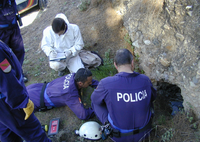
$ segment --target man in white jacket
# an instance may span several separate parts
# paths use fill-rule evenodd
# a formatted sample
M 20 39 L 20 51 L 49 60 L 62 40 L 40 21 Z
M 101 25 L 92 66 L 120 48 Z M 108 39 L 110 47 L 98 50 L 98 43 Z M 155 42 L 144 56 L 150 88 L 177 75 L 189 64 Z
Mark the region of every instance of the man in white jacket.
M 52 23 L 52 25 L 45 28 L 43 32 L 43 36 L 42 40 L 41 47 L 45 54 L 49 57 L 50 61 L 49 60 L 50 68 L 51 68 L 59 72 L 59 76 L 63 76 L 65 72 L 65 68 L 67 67 L 69 69 L 70 73 L 76 73 L 79 68 L 84 68 L 84 66 L 78 54 L 81 49 L 82 49 L 84 45 L 80 30 L 78 26 L 74 24 L 70 24 L 67 18 L 64 14 L 60 13 L 56 15 L 56 16 Z

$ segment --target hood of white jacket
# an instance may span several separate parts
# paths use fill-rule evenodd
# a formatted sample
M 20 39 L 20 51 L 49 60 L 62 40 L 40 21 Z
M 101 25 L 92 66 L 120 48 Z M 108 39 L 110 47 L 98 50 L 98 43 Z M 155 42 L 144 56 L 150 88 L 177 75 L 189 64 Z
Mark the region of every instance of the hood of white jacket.
M 69 23 L 69 22 L 67 18 L 63 13 L 60 13 L 56 15 L 55 18 L 60 18 L 64 20 L 68 27 Z

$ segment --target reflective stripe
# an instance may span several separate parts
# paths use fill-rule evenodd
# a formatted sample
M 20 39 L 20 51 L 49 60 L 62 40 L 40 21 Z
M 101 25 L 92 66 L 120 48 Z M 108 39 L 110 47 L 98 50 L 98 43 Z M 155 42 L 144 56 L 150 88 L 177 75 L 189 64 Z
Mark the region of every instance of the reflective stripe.
M 0 25 L 0 28 L 5 28 L 10 26 L 11 25 L 17 24 L 16 23 L 16 17 L 12 22 L 12 24 L 8 24 Z
M 46 88 L 44 92 L 44 97 L 51 106 L 55 107 L 55 106 L 46 93 Z M 49 82 L 46 87 L 47 88 L 49 84 Z
M 23 81 L 23 75 L 21 73 L 21 76 L 19 80 L 20 83 L 24 82 Z
M 120 130 L 121 133 L 126 133 L 131 132 L 135 130 L 137 129 L 135 129 L 127 130 L 118 128 L 118 127 L 114 125 L 112 119 L 111 120 L 109 113 L 108 115 L 108 120 L 113 127 L 118 130 Z M 140 128 L 138 129 L 140 129 L 144 128 L 142 127 Z

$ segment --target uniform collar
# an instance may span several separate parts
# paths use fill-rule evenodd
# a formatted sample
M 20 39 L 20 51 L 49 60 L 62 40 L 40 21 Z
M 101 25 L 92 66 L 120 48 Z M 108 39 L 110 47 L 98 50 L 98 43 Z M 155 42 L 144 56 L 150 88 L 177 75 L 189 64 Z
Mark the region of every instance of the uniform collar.
M 115 75 L 117 76 L 130 77 L 128 76 L 132 77 L 130 76 L 134 77 L 139 75 L 139 73 L 135 72 L 131 73 L 121 72 Z

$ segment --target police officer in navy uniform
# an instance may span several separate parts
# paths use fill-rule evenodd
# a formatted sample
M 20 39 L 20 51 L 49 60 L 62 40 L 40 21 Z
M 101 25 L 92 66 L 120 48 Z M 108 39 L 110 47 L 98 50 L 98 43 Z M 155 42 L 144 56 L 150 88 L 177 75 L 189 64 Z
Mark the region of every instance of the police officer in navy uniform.
M 0 140 L 3 142 L 23 142 L 22 138 L 27 142 L 52 142 L 47 137 L 45 133 L 42 129 L 40 123 L 36 117 L 33 112 L 34 108 L 33 102 L 29 99 L 27 91 L 22 78 L 22 70 L 21 65 L 15 55 L 9 47 L 4 43 L 0 39 Z
M 153 102 L 156 97 L 156 89 L 154 89 L 150 80 L 146 75 L 140 74 L 134 71 L 134 63 L 133 56 L 129 50 L 125 49 L 119 49 L 116 53 L 114 60 L 114 65 L 118 72 L 115 76 L 105 78 L 100 81 L 98 86 L 96 90 L 95 89 L 91 96 L 92 106 L 94 111 L 97 116 L 102 123 L 102 124 L 106 124 L 103 133 L 105 136 L 105 130 L 110 132 L 111 139 L 117 142 L 137 142 L 145 138 L 151 128 L 151 119 L 153 114 L 152 110 L 153 106 Z
M 81 101 L 81 90 L 82 88 L 86 88 L 89 86 L 93 88 L 96 88 L 99 82 L 96 80 L 92 79 L 92 73 L 89 69 L 81 68 L 75 73 L 72 73 L 62 77 L 56 79 L 50 82 L 46 85 L 44 90 L 42 89 L 45 84 L 43 83 L 37 83 L 27 86 L 27 90 L 30 98 L 33 102 L 35 107 L 34 110 L 36 111 L 44 109 L 45 110 L 50 109 L 53 107 L 58 107 L 65 106 L 67 105 L 75 114 L 79 119 L 86 120 L 93 117 L 94 115 L 94 111 L 90 108 L 84 108 L 84 106 Z M 42 93 L 44 100 L 43 99 L 44 104 L 45 105 L 41 104 L 41 93 Z
M 0 39 L 10 47 L 18 59 L 21 65 L 22 66 L 24 59 L 25 52 L 24 49 L 23 40 L 20 31 L 17 21 L 18 19 L 19 21 L 21 20 L 17 11 L 17 8 L 15 0 L 1 0 L 0 3 Z M 23 74 L 23 78 L 24 82 L 27 82 L 28 80 Z

